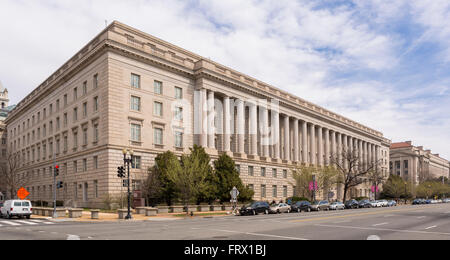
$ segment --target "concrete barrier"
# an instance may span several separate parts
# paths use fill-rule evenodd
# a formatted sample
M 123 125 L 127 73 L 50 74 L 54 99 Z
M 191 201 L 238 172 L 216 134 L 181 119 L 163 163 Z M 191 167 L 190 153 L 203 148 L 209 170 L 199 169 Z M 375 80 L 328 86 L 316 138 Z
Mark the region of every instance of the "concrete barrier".
M 222 205 L 212 205 L 211 207 L 211 211 L 222 211 Z
M 157 216 L 158 210 L 157 208 L 145 208 L 145 216 Z
M 172 207 L 172 212 L 175 213 L 183 213 L 184 211 L 184 206 L 172 206 L 171 209 Z
M 141 215 L 145 215 L 146 213 L 146 207 L 136 207 L 136 214 Z
M 91 219 L 99 219 L 99 216 L 100 210 L 94 209 L 92 210 L 91 211 Z
M 59 218 L 62 217 L 66 217 L 66 209 L 64 208 L 57 208 L 55 212 L 57 214 L 53 217 Z M 53 216 L 53 209 L 51 213 Z
M 81 218 L 82 216 L 83 209 L 80 209 L 72 208 L 68 210 L 69 212 L 69 218 Z
M 165 214 L 169 213 L 169 207 L 167 206 L 159 206 L 157 207 L 158 213 L 159 214 Z
M 201 212 L 209 212 L 211 209 L 211 205 L 200 205 L 199 207 Z
M 196 205 L 188 205 L 187 209 L 187 213 L 188 211 L 189 213 L 192 212 L 198 212 L 198 206 Z
M 120 209 L 118 210 L 117 211 L 119 220 L 120 219 L 125 219 L 125 218 L 128 214 L 128 210 L 126 209 Z

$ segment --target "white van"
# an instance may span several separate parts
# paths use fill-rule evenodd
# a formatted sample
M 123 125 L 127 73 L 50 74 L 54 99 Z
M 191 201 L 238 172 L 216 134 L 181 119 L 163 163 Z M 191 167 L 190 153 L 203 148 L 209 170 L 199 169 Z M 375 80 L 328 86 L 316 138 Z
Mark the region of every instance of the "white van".
M 13 217 L 14 216 L 16 216 L 20 218 L 25 217 L 29 220 L 32 214 L 32 206 L 30 201 L 26 200 L 8 200 L 6 201 L 5 201 L 3 206 L 1 210 L 1 213 L 2 217 L 9 219 Z

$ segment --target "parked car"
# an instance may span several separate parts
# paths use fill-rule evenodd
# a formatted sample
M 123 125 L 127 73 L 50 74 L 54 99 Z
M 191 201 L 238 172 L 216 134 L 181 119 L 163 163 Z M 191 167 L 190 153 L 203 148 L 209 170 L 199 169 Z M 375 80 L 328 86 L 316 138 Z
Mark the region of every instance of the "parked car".
M 329 209 L 332 210 L 343 210 L 345 209 L 345 205 L 341 202 L 334 202 L 330 204 Z
M 3 202 L 0 202 L 0 219 L 2 216 L 2 212 L 1 214 L 2 208 L 4 204 Z
M 320 201 L 316 201 L 310 205 L 312 211 L 318 211 L 325 210 L 329 210 L 330 203 L 328 201 L 324 200 Z
M 388 207 L 388 203 L 389 204 L 387 200 L 379 200 L 379 202 L 380 202 L 382 207 Z
M 274 204 L 270 206 L 270 213 L 274 213 L 278 214 L 283 213 L 290 213 L 292 207 L 287 204 L 283 203 L 277 203 L 279 204 Z
M 1 209 L 1 215 L 6 218 L 9 219 L 15 216 L 20 218 L 25 217 L 29 220 L 32 214 L 32 206 L 30 201 L 26 200 L 8 200 L 6 201 L 5 201 L 3 206 Z
M 443 203 L 450 203 L 450 199 L 446 198 L 447 199 L 443 199 Z
M 391 201 L 388 201 L 388 207 L 390 207 L 397 206 L 397 202 L 393 200 L 389 200 Z
M 412 204 L 415 205 L 427 204 L 427 200 L 423 199 L 415 199 Z
M 261 202 L 255 202 L 251 204 L 244 206 L 240 209 L 240 215 L 256 215 L 260 213 L 269 214 L 270 210 L 270 207 L 268 203 L 266 202 Z
M 299 212 L 299 213 L 303 211 L 306 212 L 310 212 L 311 210 L 310 206 L 311 204 L 310 202 L 306 201 L 299 201 L 291 205 L 292 212 Z
M 371 200 L 373 201 L 369 201 L 370 207 L 372 208 L 381 207 L 381 203 L 379 201 Z
M 358 208 L 370 208 L 371 206 L 370 201 L 368 200 L 361 200 L 358 204 Z
M 358 203 L 359 205 L 358 201 L 357 201 L 353 199 L 352 200 L 346 201 L 345 204 L 345 208 L 348 209 L 354 209 L 358 208 Z

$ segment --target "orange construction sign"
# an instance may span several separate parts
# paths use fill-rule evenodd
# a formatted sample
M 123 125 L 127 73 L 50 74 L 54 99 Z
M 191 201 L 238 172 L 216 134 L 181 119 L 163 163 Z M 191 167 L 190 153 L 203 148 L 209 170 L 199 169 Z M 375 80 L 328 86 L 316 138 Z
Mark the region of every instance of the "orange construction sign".
M 23 200 L 31 194 L 24 188 L 22 187 L 18 190 L 17 194 L 18 198 L 22 200 Z

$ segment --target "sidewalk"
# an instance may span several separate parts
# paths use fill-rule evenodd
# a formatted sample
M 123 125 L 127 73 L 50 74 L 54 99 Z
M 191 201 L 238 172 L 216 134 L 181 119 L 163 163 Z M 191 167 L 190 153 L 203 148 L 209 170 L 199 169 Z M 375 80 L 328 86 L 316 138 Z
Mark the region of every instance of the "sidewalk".
M 153 216 L 137 215 L 132 210 L 132 221 L 156 221 L 175 220 L 179 220 L 189 218 L 205 218 L 229 216 L 226 211 L 210 212 L 195 212 L 193 217 L 184 213 L 178 213 L 158 214 L 157 216 Z M 52 217 L 35 215 L 30 216 L 33 219 L 51 219 L 54 221 L 65 221 L 88 222 L 111 222 L 124 221 L 126 220 L 118 219 L 118 213 L 111 213 L 99 212 L 99 219 L 91 219 L 91 211 L 82 211 L 82 218 L 71 218 L 65 217 L 61 217 L 54 219 Z

